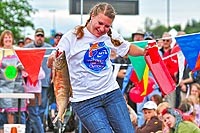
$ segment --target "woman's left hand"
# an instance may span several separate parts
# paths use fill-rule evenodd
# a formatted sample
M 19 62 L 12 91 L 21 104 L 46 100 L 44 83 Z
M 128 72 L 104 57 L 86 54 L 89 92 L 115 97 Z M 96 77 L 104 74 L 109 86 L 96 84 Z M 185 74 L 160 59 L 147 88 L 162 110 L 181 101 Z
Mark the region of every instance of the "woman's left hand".
M 149 50 L 148 44 L 146 47 L 145 45 L 144 52 L 144 56 L 148 54 L 148 48 Z

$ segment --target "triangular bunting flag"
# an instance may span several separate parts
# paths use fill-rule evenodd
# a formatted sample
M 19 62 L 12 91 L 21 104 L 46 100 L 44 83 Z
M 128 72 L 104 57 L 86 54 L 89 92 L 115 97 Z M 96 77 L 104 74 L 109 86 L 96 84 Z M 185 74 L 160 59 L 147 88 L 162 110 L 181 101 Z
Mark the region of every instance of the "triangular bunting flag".
M 15 51 L 18 57 L 25 69 L 25 70 L 28 74 L 31 81 L 34 85 L 36 84 L 38 80 L 38 76 L 44 55 L 46 51 L 46 49 L 19 49 L 15 50 Z
M 143 77 L 144 86 L 144 90 L 141 95 L 141 96 L 145 96 L 147 93 L 148 82 L 149 72 L 149 68 L 147 64 L 146 65 Z
M 146 65 L 146 63 L 144 57 L 145 56 L 129 56 L 131 55 L 128 56 L 130 60 L 135 72 L 137 76 L 139 81 L 141 81 L 143 76 Z M 139 42 L 132 42 L 132 44 L 136 45 L 142 48 L 144 48 L 146 45 L 147 47 L 148 41 L 141 41 Z
M 196 70 L 199 68 L 199 62 L 198 58 L 199 60 L 200 44 L 200 34 L 198 33 L 196 34 L 192 34 L 188 35 L 180 36 L 175 37 L 176 40 L 180 48 L 183 53 L 188 64 L 191 70 L 195 71 Z

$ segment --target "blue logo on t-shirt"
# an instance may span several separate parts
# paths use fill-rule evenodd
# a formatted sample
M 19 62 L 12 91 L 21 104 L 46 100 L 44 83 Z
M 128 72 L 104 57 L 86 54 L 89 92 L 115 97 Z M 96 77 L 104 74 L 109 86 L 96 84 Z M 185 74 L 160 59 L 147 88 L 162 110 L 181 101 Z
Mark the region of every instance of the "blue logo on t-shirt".
M 87 51 L 84 56 L 83 62 L 87 68 L 88 68 L 92 71 L 97 73 L 101 71 L 102 70 L 107 68 L 106 60 L 108 59 L 109 54 L 109 50 L 107 46 L 106 46 L 104 42 L 99 42 L 95 43 L 91 43 L 90 45 L 90 49 L 88 50 Z

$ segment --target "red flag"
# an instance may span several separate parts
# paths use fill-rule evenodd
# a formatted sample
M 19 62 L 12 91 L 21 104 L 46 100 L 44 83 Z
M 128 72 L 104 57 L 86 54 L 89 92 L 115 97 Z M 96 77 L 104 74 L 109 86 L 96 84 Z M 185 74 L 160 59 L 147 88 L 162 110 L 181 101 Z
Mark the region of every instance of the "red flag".
M 151 60 L 156 58 L 152 58 L 151 54 L 149 54 L 145 55 L 145 59 L 153 75 L 161 90 L 163 94 L 164 95 L 168 94 L 175 90 L 176 86 L 175 83 L 172 78 L 163 61 L 159 55 L 158 51 L 154 51 L 154 56 L 152 57 L 156 57 L 159 58 L 153 61 Z M 148 49 L 154 48 L 154 47 L 155 46 L 151 47 Z M 151 50 L 148 51 L 151 52 Z M 156 43 L 155 44 L 156 46 Z
M 15 51 L 20 61 L 24 67 L 25 71 L 28 73 L 30 80 L 31 83 L 33 83 L 33 85 L 36 85 L 38 81 L 38 76 L 44 55 L 46 51 L 46 49 L 19 49 L 15 50 Z

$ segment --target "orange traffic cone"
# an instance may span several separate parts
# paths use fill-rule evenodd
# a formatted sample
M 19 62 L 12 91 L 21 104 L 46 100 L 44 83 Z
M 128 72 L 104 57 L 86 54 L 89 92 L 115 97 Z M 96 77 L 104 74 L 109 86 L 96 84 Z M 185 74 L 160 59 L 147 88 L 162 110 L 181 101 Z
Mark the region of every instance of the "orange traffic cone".
M 9 133 L 17 133 L 17 128 L 16 127 L 12 127 L 11 130 L 11 132 Z

